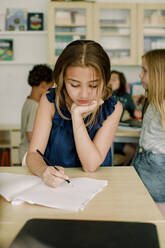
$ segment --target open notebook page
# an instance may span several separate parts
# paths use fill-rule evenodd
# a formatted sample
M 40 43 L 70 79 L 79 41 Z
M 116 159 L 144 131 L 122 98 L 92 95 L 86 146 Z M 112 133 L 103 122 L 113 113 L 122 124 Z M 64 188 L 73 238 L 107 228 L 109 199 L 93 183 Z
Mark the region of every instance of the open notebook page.
M 39 183 L 41 182 L 41 178 L 35 176 L 27 175 L 22 175 L 10 173 L 0 173 L 0 193 L 6 200 L 11 201 L 24 190 L 28 189 L 35 184 Z
M 17 195 L 13 200 L 14 202 L 19 200 L 28 202 L 28 203 L 41 205 L 49 207 L 56 208 L 73 211 L 83 210 L 87 203 L 100 191 L 107 185 L 107 180 L 100 180 L 89 178 L 84 177 L 82 178 L 71 178 L 71 185 L 66 182 L 62 183 L 58 188 L 52 188 L 46 185 L 42 181 L 35 183 L 28 188 L 26 186 L 26 190 L 22 185 L 22 192 L 19 191 Z M 23 176 L 24 180 L 24 175 L 17 175 L 17 179 L 21 181 Z M 1 190 L 1 184 L 0 186 L 0 193 L 7 199 L 4 194 Z M 0 179 L 2 175 L 4 173 L 0 173 Z M 14 189 L 14 183 L 8 183 L 13 185 Z M 16 176 L 15 174 L 9 174 L 11 175 Z M 34 176 L 30 177 L 39 178 Z

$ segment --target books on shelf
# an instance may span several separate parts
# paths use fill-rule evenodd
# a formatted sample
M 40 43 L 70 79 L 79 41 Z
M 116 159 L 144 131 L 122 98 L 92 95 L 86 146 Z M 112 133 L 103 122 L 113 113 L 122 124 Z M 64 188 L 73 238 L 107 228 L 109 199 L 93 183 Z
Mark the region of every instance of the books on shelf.
M 8 8 L 7 7 L 6 14 L 6 30 L 9 31 L 14 31 L 18 30 L 19 31 L 23 31 L 27 30 L 27 9 Z
M 0 12 L 0 31 L 24 31 L 29 30 L 31 31 L 44 30 L 44 13 L 38 12 L 28 12 L 27 9 L 23 8 L 7 8 L 6 11 L 6 13 L 2 12 Z
M 13 60 L 13 40 L 11 39 L 0 39 L 0 61 L 9 61 Z
M 58 25 L 68 25 L 72 24 L 71 15 L 70 11 L 66 10 L 57 10 L 55 16 L 55 24 Z
M 44 28 L 43 29 L 44 18 L 44 14 L 42 13 L 28 13 L 27 25 L 27 29 L 30 30 L 34 31 L 43 30 Z

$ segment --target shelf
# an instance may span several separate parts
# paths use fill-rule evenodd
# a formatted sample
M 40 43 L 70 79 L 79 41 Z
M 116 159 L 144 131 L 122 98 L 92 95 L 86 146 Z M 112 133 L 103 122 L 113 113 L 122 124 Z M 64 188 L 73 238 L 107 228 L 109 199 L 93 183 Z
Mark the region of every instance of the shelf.
M 2 130 L 3 131 L 7 130 L 7 132 L 10 128 L 11 129 L 15 131 L 20 130 L 20 125 L 18 124 L 11 124 L 8 123 L 4 124 L 0 124 L 0 132 Z
M 40 61 L 27 61 L 29 62 L 25 61 L 16 61 L 12 60 L 14 61 L 0 61 L 0 65 L 24 65 L 22 66 L 27 65 L 32 65 L 39 64 L 42 62 Z M 42 61 L 43 64 L 47 64 L 49 62 L 45 61 Z
M 10 148 L 10 146 L 11 146 L 9 142 L 5 141 L 0 141 L 0 148 Z
M 155 34 L 153 33 L 145 33 L 144 31 L 144 37 L 165 37 L 165 32 L 164 34 L 160 33 Z
M 101 35 L 104 36 L 110 36 L 110 35 L 115 37 L 118 36 L 129 36 L 132 34 L 128 33 L 126 34 L 122 33 L 118 33 L 106 32 L 101 32 Z
M 56 27 L 86 27 L 86 25 L 84 24 L 64 24 L 66 25 L 62 24 L 55 24 Z
M 160 25 L 149 24 L 142 26 L 145 28 L 165 28 L 165 25 L 161 25 L 160 23 Z
M 7 150 L 7 151 L 9 155 L 10 164 L 11 166 L 16 164 L 20 164 L 19 161 L 19 145 L 21 140 L 21 136 L 20 125 L 14 124 L 15 125 L 6 124 L 8 125 L 2 124 L 0 124 L 0 154 L 2 154 L 2 152 Z M 0 160 L 1 162 L 1 157 Z
M 80 35 L 78 36 L 86 35 L 86 33 L 82 33 L 78 32 L 80 33 L 76 32 L 56 32 L 55 36 L 59 35 L 62 36 L 73 35 L 71 36 Z
M 0 31 L 0 35 L 10 35 L 8 36 L 13 35 L 44 35 L 48 34 L 48 31 L 2 31 L 1 33 Z
M 100 27 L 119 27 L 124 28 L 122 27 L 127 28 L 131 28 L 131 25 L 127 24 L 100 24 Z

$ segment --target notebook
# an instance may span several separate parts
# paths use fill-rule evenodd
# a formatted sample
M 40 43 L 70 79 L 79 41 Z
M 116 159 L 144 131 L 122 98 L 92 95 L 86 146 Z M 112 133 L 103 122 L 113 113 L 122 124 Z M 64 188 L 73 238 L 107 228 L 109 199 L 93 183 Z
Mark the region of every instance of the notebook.
M 83 210 L 84 208 L 90 200 L 108 184 L 107 180 L 100 180 L 86 177 L 74 178 L 70 178 L 71 184 L 64 182 L 57 188 L 53 188 L 48 186 L 42 181 L 40 177 L 36 176 L 27 175 L 23 175 L 8 173 L 0 173 L 0 193 L 7 201 L 11 201 L 11 203 L 16 205 L 23 202 L 27 202 L 31 204 L 36 204 L 48 207 L 56 208 L 66 210 L 72 211 L 76 211 Z
M 9 248 L 21 247 L 22 248 L 64 248 L 68 247 L 73 248 L 159 248 L 159 244 L 158 239 L 156 226 L 151 223 L 125 222 L 98 221 L 78 220 L 70 220 L 36 219 L 31 219 L 25 224 Z

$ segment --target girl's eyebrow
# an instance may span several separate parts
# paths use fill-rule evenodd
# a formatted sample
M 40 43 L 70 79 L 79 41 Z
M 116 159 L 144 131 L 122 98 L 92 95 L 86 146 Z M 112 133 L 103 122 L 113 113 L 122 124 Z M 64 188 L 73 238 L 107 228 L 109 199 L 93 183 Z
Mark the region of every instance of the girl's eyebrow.
M 75 79 L 69 78 L 67 80 L 75 82 L 81 83 L 81 81 Z M 88 83 L 89 83 L 99 82 L 101 80 L 99 79 L 96 79 L 88 81 Z

